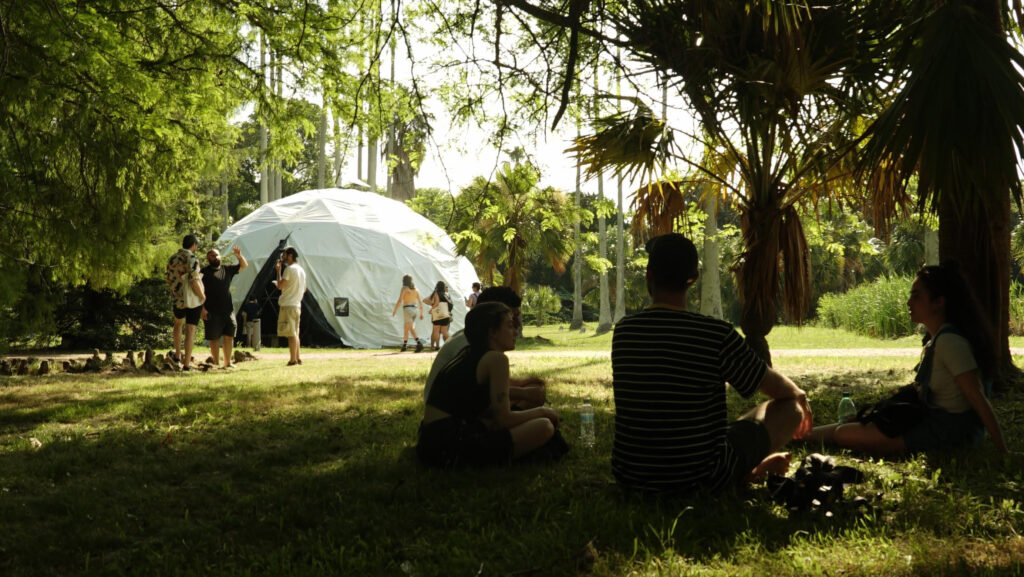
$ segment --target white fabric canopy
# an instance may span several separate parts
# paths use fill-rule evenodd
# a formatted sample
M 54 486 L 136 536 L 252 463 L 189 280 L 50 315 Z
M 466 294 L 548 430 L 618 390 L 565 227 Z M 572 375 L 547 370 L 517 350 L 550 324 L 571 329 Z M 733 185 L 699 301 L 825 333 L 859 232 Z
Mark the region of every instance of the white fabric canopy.
M 400 345 L 402 334 L 402 311 L 392 318 L 392 311 L 398 299 L 403 275 L 411 274 L 422 298 L 429 296 L 438 280 L 446 282 L 454 306 L 451 333 L 462 328 L 466 311 L 464 300 L 478 278 L 471 262 L 457 255 L 455 245 L 442 229 L 401 203 L 370 192 L 336 188 L 304 191 L 264 205 L 226 230 L 218 241 L 224 255 L 236 244 L 249 262 L 249 267 L 235 278 L 231 286 L 234 309 L 238 311 L 258 274 L 282 239 L 299 252 L 298 262 L 307 271 L 307 290 L 316 300 L 326 319 L 336 330 L 345 345 L 361 348 Z M 430 339 L 431 324 L 428 307 L 424 304 L 424 319 L 416 322 L 417 335 L 426 342 Z M 337 299 L 348 299 L 348 316 L 336 316 Z

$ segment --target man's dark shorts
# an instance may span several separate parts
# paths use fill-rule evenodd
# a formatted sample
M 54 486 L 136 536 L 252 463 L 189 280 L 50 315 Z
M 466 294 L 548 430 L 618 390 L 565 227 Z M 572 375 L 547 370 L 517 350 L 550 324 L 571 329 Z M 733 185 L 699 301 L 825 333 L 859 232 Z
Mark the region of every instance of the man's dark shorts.
M 206 340 L 211 341 L 219 339 L 225 335 L 233 338 L 237 331 L 237 327 L 234 313 L 222 314 L 217 314 L 209 313 L 205 323 L 205 336 Z
M 727 432 L 727 442 L 732 449 L 736 460 L 733 479 L 735 484 L 741 484 L 750 472 L 771 453 L 771 442 L 769 433 L 762 422 L 750 420 L 738 420 L 729 424 Z
M 188 309 L 186 308 L 181 308 L 173 307 L 174 319 L 185 319 L 185 324 L 190 325 L 198 325 L 201 315 L 202 306 Z

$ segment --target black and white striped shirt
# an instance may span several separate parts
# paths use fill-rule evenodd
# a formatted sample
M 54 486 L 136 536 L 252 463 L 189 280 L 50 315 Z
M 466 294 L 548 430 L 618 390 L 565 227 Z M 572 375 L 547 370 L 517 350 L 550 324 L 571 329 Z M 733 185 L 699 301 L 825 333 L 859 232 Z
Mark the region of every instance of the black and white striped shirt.
M 695 313 L 664 307 L 652 307 L 621 320 L 615 328 L 612 346 L 613 383 L 616 412 L 612 467 L 618 481 L 630 487 L 655 491 L 687 491 L 700 487 L 716 490 L 723 487 L 733 475 L 736 457 L 726 443 L 727 420 L 725 382 L 729 383 L 742 397 L 750 397 L 759 387 L 767 367 L 729 323 Z

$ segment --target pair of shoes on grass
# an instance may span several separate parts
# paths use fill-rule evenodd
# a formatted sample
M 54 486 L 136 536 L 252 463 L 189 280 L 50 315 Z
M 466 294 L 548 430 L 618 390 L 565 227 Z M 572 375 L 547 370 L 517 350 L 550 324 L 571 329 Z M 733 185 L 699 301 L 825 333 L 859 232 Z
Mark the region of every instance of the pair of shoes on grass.
M 289 361 L 287 364 L 287 366 L 291 366 L 300 365 L 302 364 L 301 358 L 300 360 L 294 361 Z

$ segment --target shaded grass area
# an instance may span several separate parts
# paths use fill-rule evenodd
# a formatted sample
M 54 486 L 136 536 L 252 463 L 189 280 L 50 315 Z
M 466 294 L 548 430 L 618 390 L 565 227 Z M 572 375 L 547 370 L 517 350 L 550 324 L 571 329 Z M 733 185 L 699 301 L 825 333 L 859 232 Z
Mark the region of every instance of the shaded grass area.
M 1003 459 L 988 444 L 972 453 L 924 456 L 900 462 L 840 459 L 863 470 L 869 479 L 849 491 L 870 498 L 874 508 L 867 515 L 839 514 L 834 518 L 791 513 L 771 503 L 763 486 L 719 498 L 645 499 L 621 492 L 610 475 L 613 403 L 608 360 L 546 357 L 513 359 L 513 374 L 538 373 L 549 379 L 549 402 L 561 412 L 565 437 L 575 440 L 579 399 L 592 396 L 597 409 L 598 446 L 591 451 L 575 449 L 560 464 L 449 472 L 419 469 L 411 451 L 420 417 L 422 381 L 431 357 L 406 355 L 387 358 L 311 360 L 291 369 L 268 362 L 245 363 L 236 371 L 172 377 L 60 375 L 38 378 L 0 378 L 0 511 L 6 527 L 0 537 L 0 574 L 11 575 L 123 574 L 154 575 L 625 575 L 943 575 L 1024 573 L 1023 461 L 1020 454 Z M 909 379 L 907 359 L 781 359 L 776 364 L 808 390 L 819 422 L 834 420 L 841 387 L 851 385 L 860 404 Z M 996 407 L 1012 449 L 1022 451 L 1024 399 L 1015 393 L 997 401 Z M 730 394 L 730 413 L 737 415 L 752 403 Z M 796 446 L 795 459 L 817 449 Z
M 807 325 L 802 327 L 790 326 L 775 326 L 766 338 L 773 349 L 910 348 L 921 347 L 921 338 L 917 335 L 893 339 L 880 339 L 858 334 L 846 330 Z M 540 350 L 553 347 L 574 350 L 610 350 L 611 346 L 612 333 L 595 334 L 596 324 L 587 324 L 583 333 L 568 330 L 566 323 L 561 325 L 524 326 L 523 332 L 526 339 L 518 348 L 525 350 Z M 1010 337 L 1010 347 L 1024 347 L 1024 337 Z

